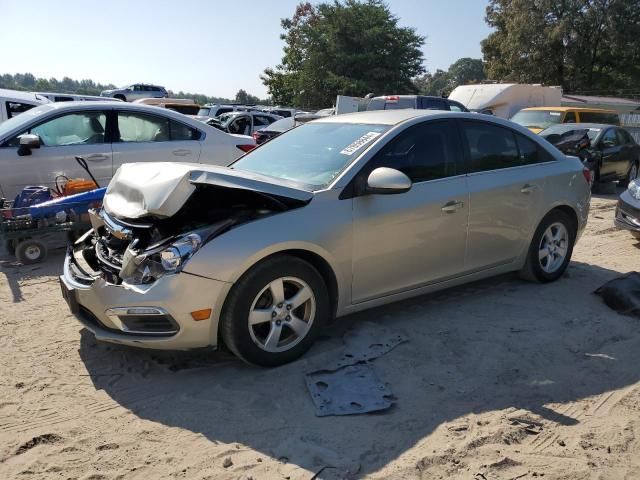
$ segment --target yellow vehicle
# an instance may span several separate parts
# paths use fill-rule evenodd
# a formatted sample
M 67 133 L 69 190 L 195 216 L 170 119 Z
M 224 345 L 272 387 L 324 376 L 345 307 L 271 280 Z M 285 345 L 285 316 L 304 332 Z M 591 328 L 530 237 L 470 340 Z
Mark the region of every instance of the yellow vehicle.
M 511 121 L 520 124 L 535 133 L 539 133 L 543 130 L 553 125 L 563 123 L 596 123 L 603 124 L 620 125 L 620 120 L 617 112 L 610 110 L 588 108 L 562 107 L 537 107 L 525 108 L 521 110 L 512 117 Z

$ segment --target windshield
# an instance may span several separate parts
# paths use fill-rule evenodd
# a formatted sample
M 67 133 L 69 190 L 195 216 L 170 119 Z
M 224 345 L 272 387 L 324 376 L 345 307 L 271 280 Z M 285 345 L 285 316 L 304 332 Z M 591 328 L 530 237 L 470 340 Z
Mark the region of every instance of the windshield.
M 546 110 L 521 110 L 512 117 L 510 120 L 525 127 L 530 128 L 544 129 L 552 125 L 561 123 L 562 117 L 562 112 Z
M 8 133 L 20 128 L 21 126 L 29 123 L 37 116 L 53 108 L 51 105 L 42 105 L 28 110 L 1 123 L 0 124 L 0 142 L 5 140 L 5 137 Z
M 383 125 L 328 123 L 311 123 L 296 128 L 262 145 L 241 158 L 230 167 L 307 185 L 315 190 L 325 187 L 366 148 L 391 127 Z
M 292 128 L 295 126 L 295 120 L 291 117 L 287 117 L 289 118 L 284 118 L 276 121 L 267 126 L 264 127 L 263 130 L 270 131 L 279 132 L 283 132 Z
M 212 109 L 203 107 L 199 109 L 197 115 L 202 116 L 209 116 L 210 110 Z

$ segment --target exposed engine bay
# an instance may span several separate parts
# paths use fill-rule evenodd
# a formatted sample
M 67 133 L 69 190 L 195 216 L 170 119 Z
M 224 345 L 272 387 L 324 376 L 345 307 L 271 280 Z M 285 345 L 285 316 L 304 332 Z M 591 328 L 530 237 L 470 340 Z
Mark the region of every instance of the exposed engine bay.
M 163 275 L 179 272 L 185 263 L 197 250 L 217 236 L 239 225 L 305 205 L 305 201 L 245 189 L 224 187 L 208 184 L 197 184 L 187 200 L 175 214 L 169 217 L 149 215 L 133 219 L 119 217 L 103 208 L 98 211 L 90 211 L 93 229 L 79 239 L 73 246 L 73 261 L 70 267 L 75 278 L 86 283 L 91 283 L 99 277 L 111 284 L 150 285 Z

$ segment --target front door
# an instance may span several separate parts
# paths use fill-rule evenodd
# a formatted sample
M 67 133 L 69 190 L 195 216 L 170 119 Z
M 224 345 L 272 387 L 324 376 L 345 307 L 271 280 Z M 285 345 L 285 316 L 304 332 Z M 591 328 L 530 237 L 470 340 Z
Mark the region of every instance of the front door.
M 533 141 L 510 129 L 485 122 L 461 121 L 469 162 L 469 175 L 467 179 L 470 196 L 470 209 L 465 267 L 468 273 L 509 263 L 515 260 L 527 246 L 539 212 L 545 184 L 545 169 L 538 164 L 554 158 L 547 154 Z
M 105 141 L 105 133 L 107 122 L 106 111 L 81 111 L 63 115 L 47 120 L 28 129 L 7 142 L 0 150 L 1 183 L 4 197 L 11 198 L 27 185 L 41 185 L 56 189 L 56 178 L 61 186 L 67 179 L 91 179 L 75 159 L 77 155 L 86 159 L 91 172 L 101 186 L 106 186 L 111 178 L 112 170 L 112 155 L 111 144 Z M 17 154 L 19 143 L 19 135 L 27 133 L 38 135 L 41 141 L 41 148 L 32 149 L 30 155 L 21 156 Z
M 453 277 L 464 270 L 464 257 L 469 206 L 466 180 L 462 173 L 462 156 L 455 122 L 441 120 L 421 123 L 407 128 L 388 143 L 364 168 L 356 180 L 356 184 L 362 184 L 373 169 L 380 167 L 395 168 L 407 174 L 414 183 L 409 192 L 392 195 L 357 195 L 353 200 L 353 267 L 352 301 L 356 303 L 407 290 Z

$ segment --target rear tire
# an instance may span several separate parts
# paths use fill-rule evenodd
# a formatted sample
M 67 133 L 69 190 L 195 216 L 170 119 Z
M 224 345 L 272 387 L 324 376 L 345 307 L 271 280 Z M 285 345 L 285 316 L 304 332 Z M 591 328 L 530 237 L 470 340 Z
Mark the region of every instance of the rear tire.
M 118 95 L 114 95 L 114 98 L 121 100 L 125 102 L 127 101 L 125 96 L 120 94 L 116 94 Z
M 296 257 L 285 255 L 278 255 L 260 262 L 243 275 L 231 290 L 225 302 L 221 316 L 220 329 L 221 336 L 226 346 L 237 356 L 248 363 L 268 367 L 280 365 L 293 361 L 302 355 L 310 348 L 318 334 L 329 319 L 330 311 L 330 303 L 327 287 L 322 277 L 312 265 Z
M 560 210 L 553 210 L 544 217 L 535 232 L 528 252 L 525 265 L 520 272 L 520 276 L 526 280 L 544 283 L 555 281 L 563 275 L 570 261 L 576 237 L 576 229 L 573 221 L 566 213 Z
M 26 239 L 17 244 L 15 248 L 15 255 L 18 261 L 24 265 L 34 264 L 42 261 L 46 257 L 47 251 L 46 245 L 38 240 L 30 239 Z

